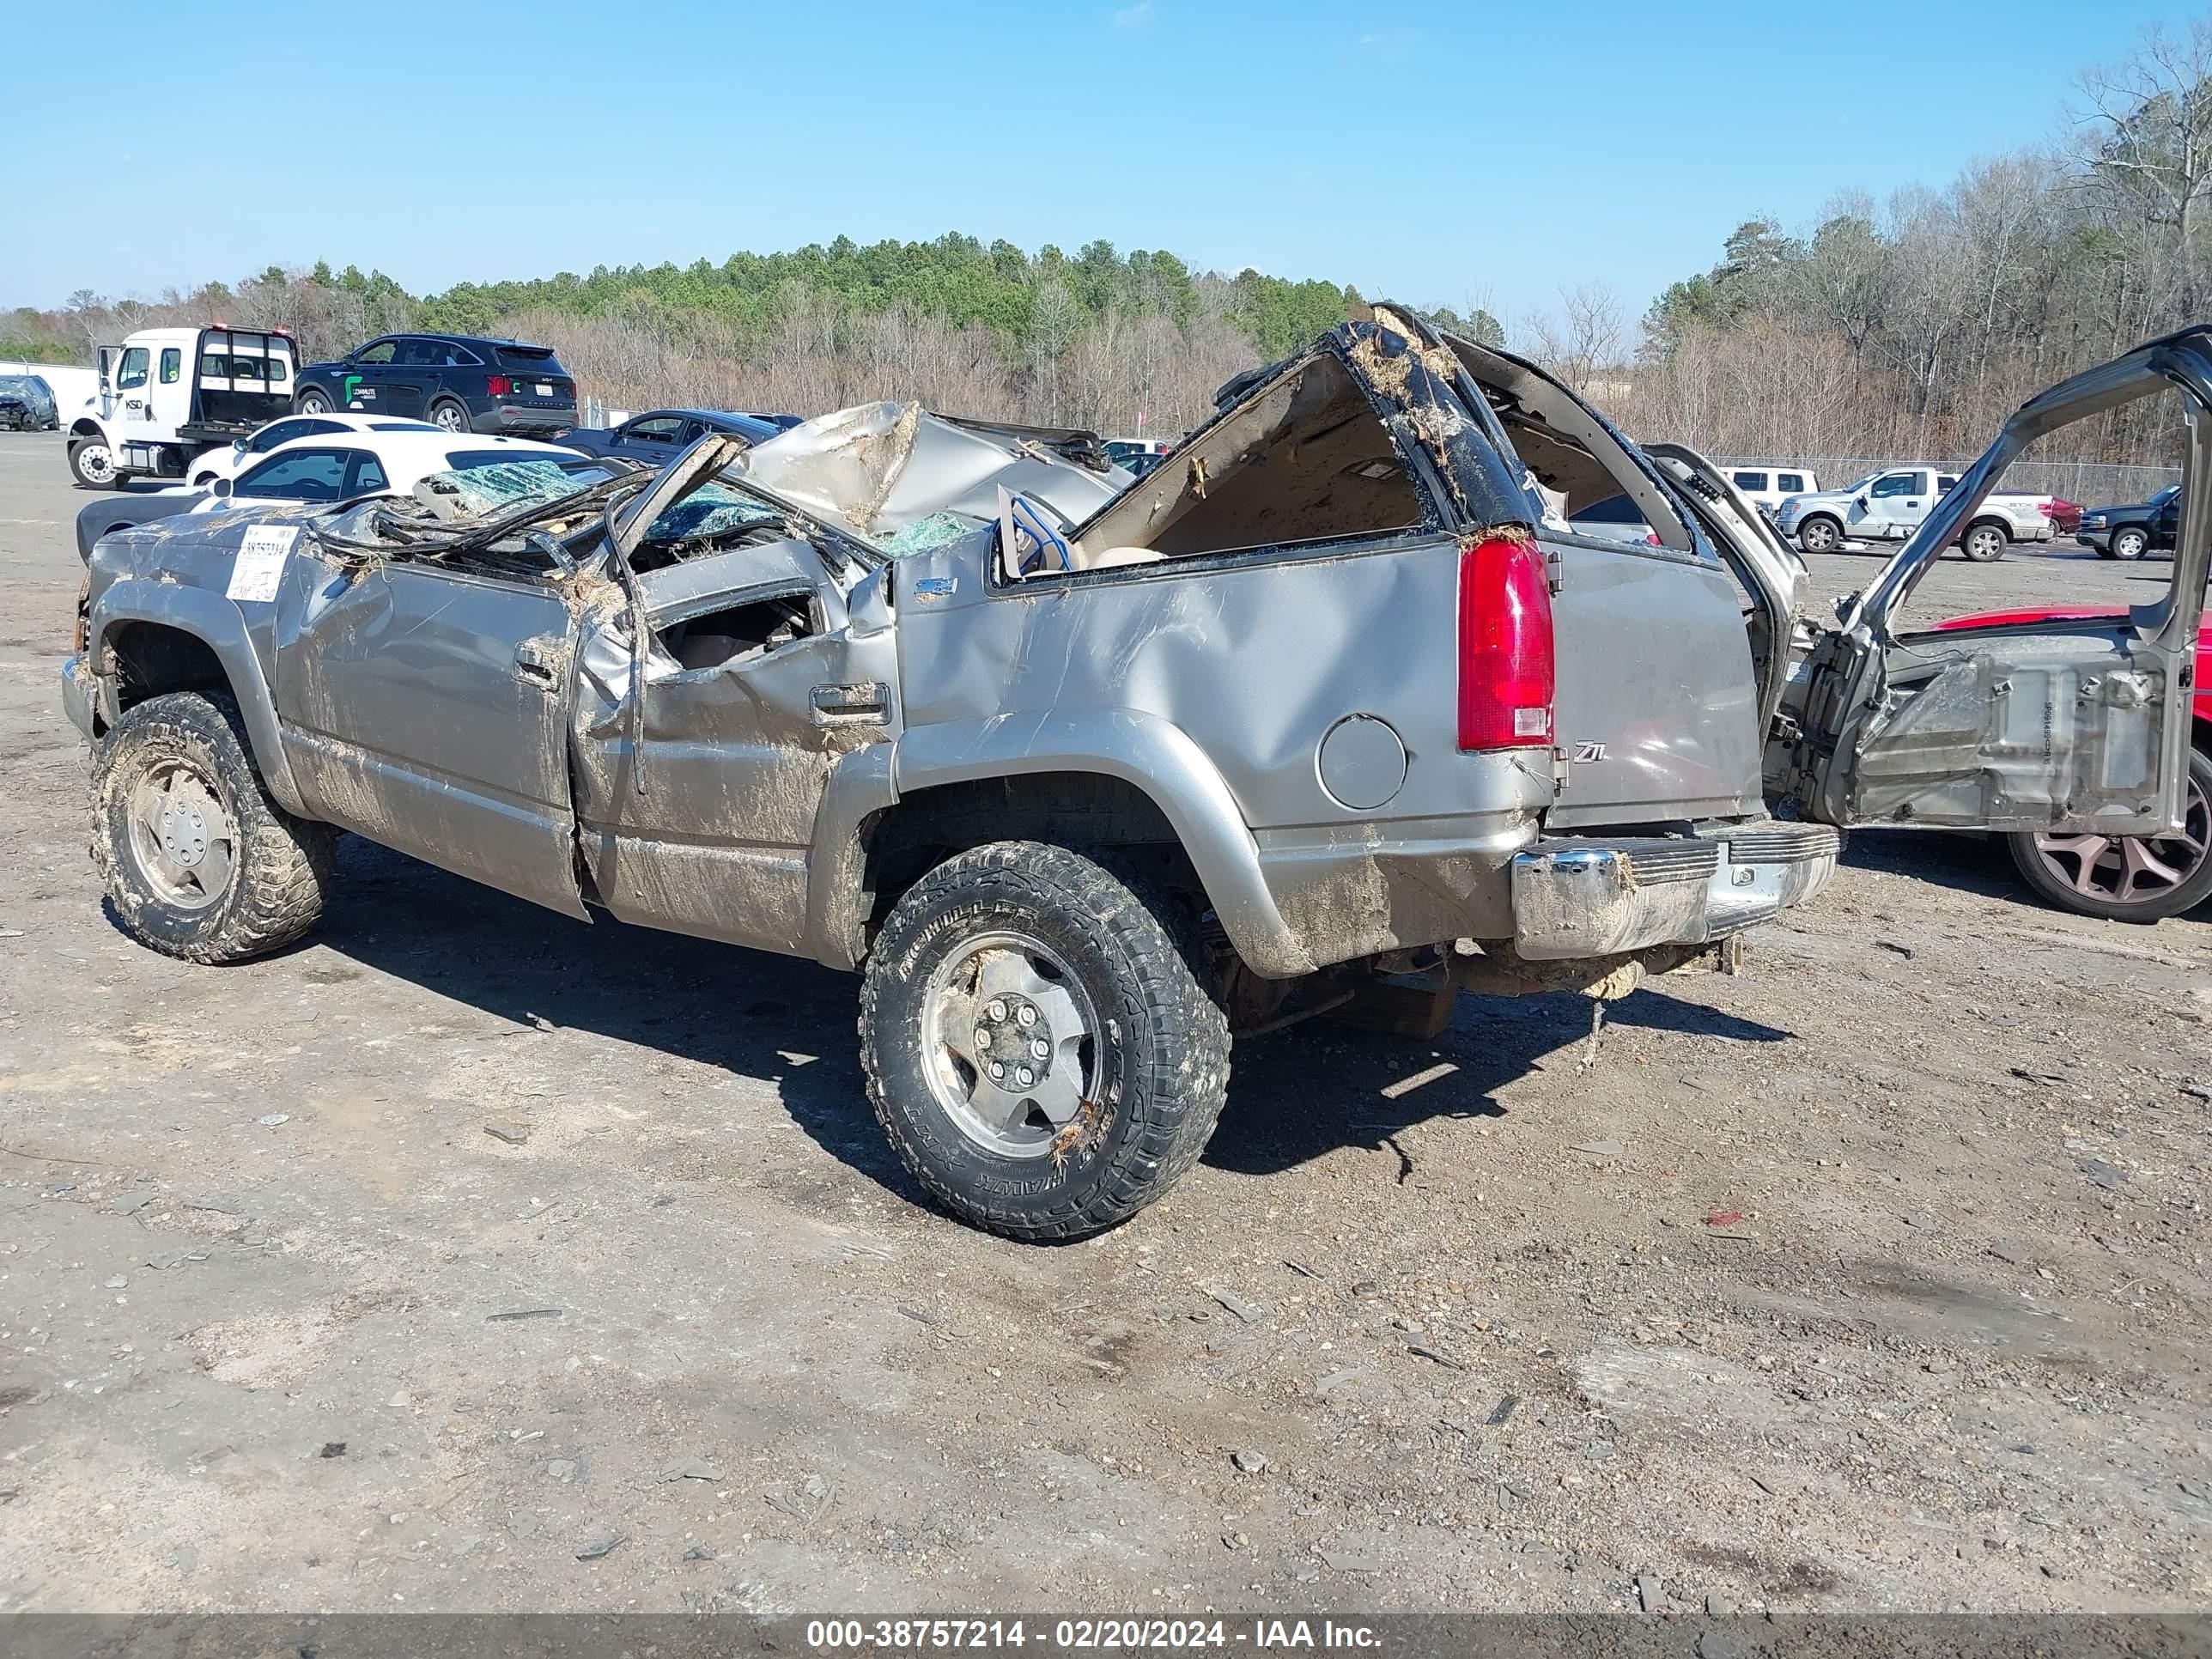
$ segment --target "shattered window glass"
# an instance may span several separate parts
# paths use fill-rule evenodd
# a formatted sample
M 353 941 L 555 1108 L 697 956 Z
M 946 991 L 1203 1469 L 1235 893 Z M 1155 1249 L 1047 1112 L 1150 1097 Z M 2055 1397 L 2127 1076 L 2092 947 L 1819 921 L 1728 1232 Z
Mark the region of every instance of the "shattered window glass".
M 959 514 L 941 511 L 927 515 L 878 540 L 876 545 L 893 557 L 908 556 L 937 548 L 979 529 L 978 522 Z
M 665 512 L 651 525 L 645 539 L 651 541 L 674 541 L 720 535 L 749 524 L 781 521 L 784 515 L 757 498 L 720 483 L 708 483 Z
M 605 476 L 577 477 L 562 462 L 536 459 L 503 462 L 437 473 L 425 478 L 419 489 L 441 497 L 449 514 L 469 518 L 496 516 L 527 506 L 544 504 L 580 492 Z

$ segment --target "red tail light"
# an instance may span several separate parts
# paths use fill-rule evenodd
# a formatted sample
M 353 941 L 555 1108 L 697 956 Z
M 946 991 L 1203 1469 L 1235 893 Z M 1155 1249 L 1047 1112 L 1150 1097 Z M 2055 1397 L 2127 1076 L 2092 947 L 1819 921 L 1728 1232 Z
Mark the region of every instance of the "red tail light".
M 1532 541 L 1495 537 L 1468 547 L 1462 552 L 1459 583 L 1458 747 L 1463 750 L 1549 746 L 1553 743 L 1554 639 L 1549 583 L 1542 552 Z
M 495 374 L 488 377 L 488 391 L 490 396 L 500 397 L 511 395 L 514 384 L 508 376 Z

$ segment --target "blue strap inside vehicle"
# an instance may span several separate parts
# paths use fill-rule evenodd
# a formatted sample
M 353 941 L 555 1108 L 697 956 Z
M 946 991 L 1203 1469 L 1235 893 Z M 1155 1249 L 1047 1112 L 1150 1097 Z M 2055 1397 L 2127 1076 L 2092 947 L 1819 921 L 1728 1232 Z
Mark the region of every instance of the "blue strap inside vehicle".
M 1019 568 L 1024 575 L 1042 566 L 1048 550 L 1056 552 L 1062 571 L 1073 571 L 1072 554 L 1066 538 L 1046 524 L 1036 508 L 1023 497 L 1014 496 L 1011 504 L 1011 514 L 1017 528 L 1039 544 L 1036 553 L 1023 556 Z

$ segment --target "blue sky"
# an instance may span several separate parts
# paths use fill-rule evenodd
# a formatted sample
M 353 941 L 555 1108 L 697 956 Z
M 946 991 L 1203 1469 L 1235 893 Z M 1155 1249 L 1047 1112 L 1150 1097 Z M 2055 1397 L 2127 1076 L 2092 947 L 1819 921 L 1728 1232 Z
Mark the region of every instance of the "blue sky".
M 371 5 L 106 2 L 94 10 L 25 2 L 9 23 L 9 140 L 0 149 L 0 304 L 55 305 L 78 287 L 117 295 L 322 258 L 382 268 L 410 288 L 788 247 L 834 237 L 927 239 L 950 229 L 1071 250 L 1091 238 L 1175 251 L 1199 266 L 1352 281 L 1368 295 L 1456 306 L 1483 296 L 1510 318 L 1553 303 L 1561 287 L 1603 281 L 1634 314 L 1666 282 L 1711 264 L 1729 228 L 1758 211 L 1808 223 L 1835 190 L 1942 182 L 1974 157 L 2056 136 L 2078 69 L 2124 54 L 2145 24 L 2189 14 L 2134 1 L 1771 5 L 1321 3 L 1321 0 L 1105 0 L 1105 3 L 607 3 L 392 0 Z

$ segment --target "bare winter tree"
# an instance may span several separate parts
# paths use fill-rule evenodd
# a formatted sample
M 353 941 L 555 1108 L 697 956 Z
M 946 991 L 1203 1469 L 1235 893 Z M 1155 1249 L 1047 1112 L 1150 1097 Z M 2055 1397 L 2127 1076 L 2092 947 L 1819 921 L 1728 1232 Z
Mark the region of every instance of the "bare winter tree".
M 1589 392 L 1605 371 L 1617 368 L 1626 360 L 1628 335 L 1626 315 L 1617 295 L 1601 283 L 1585 283 L 1561 292 L 1559 313 L 1538 313 L 1527 323 L 1536 359 L 1577 391 Z
M 1033 295 L 1028 335 L 1030 375 L 1048 424 L 1061 424 L 1061 358 L 1075 340 L 1080 324 L 1080 313 L 1064 283 L 1055 276 L 1039 283 Z
M 2179 37 L 2157 26 L 2148 31 L 2136 52 L 2118 64 L 2091 69 L 2079 82 L 2087 107 L 2076 114 L 2087 184 L 2146 234 L 2146 253 L 2156 243 L 2171 257 L 2173 301 L 2183 316 L 2196 317 L 2202 295 L 2198 270 L 2206 197 L 2212 192 L 2212 21 L 2199 19 Z

